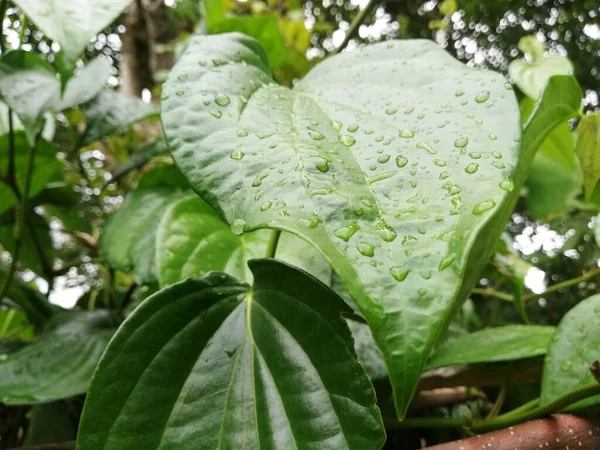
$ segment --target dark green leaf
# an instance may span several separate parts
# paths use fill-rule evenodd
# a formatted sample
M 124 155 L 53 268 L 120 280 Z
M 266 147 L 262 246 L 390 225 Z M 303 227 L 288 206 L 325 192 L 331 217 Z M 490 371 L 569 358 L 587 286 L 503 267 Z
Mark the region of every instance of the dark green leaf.
M 34 172 L 29 195 L 34 196 L 41 192 L 47 183 L 60 179 L 61 169 L 61 165 L 59 161 L 56 157 L 56 147 L 52 144 L 42 139 L 38 141 L 35 160 L 34 161 Z M 21 192 L 23 193 L 30 152 L 26 137 L 24 133 L 19 132 L 15 134 L 15 162 L 17 183 Z M 0 180 L 0 213 L 4 212 L 16 204 L 16 198 L 11 188 Z M 0 136 L 0 173 L 7 174 L 9 144 L 9 135 Z
M 79 56 L 88 44 L 89 40 L 104 28 L 112 23 L 123 10 L 127 7 L 131 0 L 81 0 L 59 3 L 52 0 L 15 0 L 14 2 L 43 32 L 46 36 L 59 44 L 66 60 L 71 61 L 73 66 Z
M 517 102 L 500 75 L 466 68 L 429 41 L 390 41 L 334 56 L 321 63 L 291 90 L 273 83 L 265 54 L 254 40 L 233 34 L 216 37 L 193 37 L 185 55 L 178 62 L 164 88 L 163 124 L 173 156 L 196 192 L 221 213 L 237 233 L 263 228 L 280 228 L 304 236 L 325 254 L 364 314 L 385 357 L 395 391 L 398 414 L 403 417 L 427 357 L 452 310 L 465 298 L 508 216 L 495 214 L 517 195 L 512 179 L 518 158 L 519 118 Z M 465 270 L 468 256 L 475 251 L 471 270 Z M 266 207 L 280 202 L 281 208 Z
M 600 113 L 595 113 L 583 116 L 577 128 L 577 135 L 578 135 L 576 152 L 580 162 L 584 177 L 585 196 L 588 201 L 593 193 L 600 176 Z
M 164 140 L 162 138 L 156 141 L 133 153 L 127 161 L 117 167 L 112 173 L 112 177 L 106 184 L 116 181 L 131 171 L 141 168 L 143 166 L 154 157 L 162 154 L 167 153 L 168 149 Z
M 584 300 L 571 309 L 562 319 L 558 326 L 554 337 L 548 348 L 543 371 L 540 401 L 542 405 L 550 402 L 576 388 L 595 381 L 589 367 L 592 363 L 600 358 L 600 295 L 595 295 Z M 575 409 L 600 402 L 600 395 L 592 398 L 581 401 L 569 408 Z
M 426 365 L 426 369 L 431 369 L 455 365 L 501 362 L 511 361 L 544 355 L 552 337 L 555 331 L 555 327 L 530 325 L 510 325 L 487 329 L 451 339 L 440 345 Z
M 254 260 L 249 263 L 254 276 L 254 287 L 250 289 L 227 275 L 214 272 L 199 280 L 188 280 L 164 289 L 146 300 L 126 321 L 112 340 L 97 369 L 85 406 L 78 438 L 78 448 L 89 450 L 146 449 L 212 450 L 216 448 L 277 449 L 307 448 L 368 450 L 381 448 L 385 437 L 371 384 L 355 356 L 350 333 L 340 314 L 350 310 L 331 290 L 306 273 L 275 260 Z
M 216 214 L 214 210 L 195 195 L 180 200 L 173 204 L 165 211 L 156 235 L 158 275 L 161 285 L 165 286 L 189 278 L 198 278 L 210 271 L 222 271 L 234 276 L 239 280 L 251 283 L 252 277 L 246 263 L 250 259 L 264 257 L 271 234 L 269 230 L 262 230 L 240 236 L 233 234 L 226 223 Z M 331 267 L 312 245 L 289 233 L 282 233 L 277 252 L 277 258 L 284 260 L 310 273 L 326 284 L 331 282 Z
M 26 446 L 35 446 L 54 443 L 64 443 L 76 439 L 77 427 L 76 423 L 71 416 L 72 410 L 66 402 L 61 401 L 44 404 L 37 405 L 33 408 L 31 418 L 23 445 Z
M 104 91 L 87 103 L 83 105 L 83 112 L 87 122 L 87 126 L 83 140 L 84 144 L 90 143 L 112 134 L 129 125 L 158 113 L 157 109 L 153 105 L 143 102 L 140 98 L 134 97 L 130 97 L 118 92 Z
M 6 404 L 27 404 L 52 401 L 84 393 L 87 389 L 93 372 L 98 361 L 114 331 L 111 320 L 105 312 L 65 312 L 54 316 L 48 323 L 39 341 L 11 354 L 0 357 L 0 401 Z

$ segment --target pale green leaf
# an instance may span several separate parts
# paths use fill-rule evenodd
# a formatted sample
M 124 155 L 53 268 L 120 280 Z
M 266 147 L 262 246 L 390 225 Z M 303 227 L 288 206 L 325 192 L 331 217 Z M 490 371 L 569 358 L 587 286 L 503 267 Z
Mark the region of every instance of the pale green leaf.
M 578 136 L 577 143 L 576 152 L 580 162 L 583 173 L 585 193 L 586 200 L 589 200 L 593 193 L 597 183 L 600 178 L 600 113 L 596 112 L 582 117 L 576 131 Z

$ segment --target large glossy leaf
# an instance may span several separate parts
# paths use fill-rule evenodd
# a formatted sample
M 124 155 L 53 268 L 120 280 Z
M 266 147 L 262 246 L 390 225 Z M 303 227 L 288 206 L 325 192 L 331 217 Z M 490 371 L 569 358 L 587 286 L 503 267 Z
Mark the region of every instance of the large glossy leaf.
M 252 275 L 246 263 L 250 259 L 264 257 L 272 233 L 267 230 L 261 230 L 239 236 L 232 233 L 229 227 L 215 212 L 209 205 L 195 195 L 183 199 L 171 205 L 164 215 L 156 235 L 158 275 L 160 284 L 164 286 L 189 278 L 198 278 L 210 271 L 219 271 L 227 273 L 242 281 L 251 283 Z M 331 268 L 314 247 L 305 241 L 289 233 L 282 233 L 276 257 L 310 273 L 329 286 L 331 279 Z
M 35 134 L 41 114 L 49 109 L 59 111 L 86 102 L 95 96 L 103 87 L 110 73 L 111 63 L 109 58 L 97 58 L 86 66 L 78 76 L 69 80 L 62 95 L 60 82 L 54 73 L 44 69 L 41 62 L 34 60 L 30 60 L 29 56 L 23 58 L 23 53 L 31 53 L 19 50 L 8 53 L 0 59 L 0 94 L 5 102 L 18 114 L 29 135 Z
M 32 197 L 41 192 L 47 183 L 60 179 L 61 169 L 61 165 L 59 161 L 56 157 L 56 149 L 54 145 L 42 139 L 37 142 L 36 156 L 34 162 L 34 171 L 30 191 Z M 22 193 L 24 191 L 24 187 L 28 165 L 30 150 L 25 134 L 20 132 L 14 134 L 15 156 L 15 167 L 17 183 Z M 0 213 L 4 212 L 16 204 L 17 200 L 14 193 L 10 187 L 4 183 L 0 181 Z M 9 143 L 10 142 L 8 134 L 0 136 L 0 173 L 6 174 L 8 165 Z
M 145 175 L 140 182 L 138 188 L 128 193 L 123 204 L 107 221 L 100 243 L 100 253 L 107 261 L 111 267 L 127 271 L 132 271 L 134 278 L 139 285 L 154 282 L 157 278 L 155 259 L 156 250 L 155 241 L 157 228 L 166 210 L 171 204 L 189 193 L 181 176 L 174 166 L 166 166 L 154 170 Z
M 131 0 L 71 0 L 58 2 L 54 0 L 15 0 L 14 3 L 42 30 L 45 35 L 58 43 L 64 53 L 65 58 L 72 66 L 91 38 L 104 28 L 112 23 L 115 18 L 127 7 Z
M 518 107 L 513 95 L 500 75 L 466 68 L 429 41 L 392 41 L 337 55 L 320 64 L 291 90 L 273 84 L 265 54 L 254 40 L 237 35 L 194 38 L 164 87 L 163 125 L 175 160 L 189 179 L 194 189 L 227 219 L 236 233 L 267 227 L 289 230 L 314 243 L 327 257 L 368 320 L 386 361 L 395 391 L 398 414 L 403 417 L 428 354 L 453 308 L 465 298 L 478 272 L 509 212 L 495 213 L 511 197 L 520 131 Z M 493 224 L 473 257 L 474 268 L 466 280 L 462 276 L 481 229 L 491 220 Z
M 380 449 L 385 437 L 371 384 L 355 356 L 350 333 L 340 314 L 351 311 L 333 292 L 306 273 L 275 260 L 254 260 L 249 263 L 255 279 L 251 289 L 226 275 L 214 272 L 199 280 L 188 280 L 164 289 L 146 300 L 125 322 L 111 342 L 96 371 L 86 402 L 78 436 L 78 448 L 84 450 L 151 449 L 212 450 L 216 448 L 272 449 L 316 448 L 323 449 Z
M 577 155 L 580 161 L 584 177 L 585 196 L 588 200 L 592 195 L 600 177 L 600 113 L 595 113 L 583 116 L 577 128 L 578 139 L 577 142 Z
M 427 363 L 426 368 L 431 369 L 455 365 L 500 362 L 531 358 L 545 354 L 549 343 L 554 334 L 555 327 L 530 325 L 507 325 L 509 326 L 496 327 L 453 338 L 440 345 L 435 351 L 432 357 Z
M 595 381 L 589 369 L 589 365 L 600 358 L 600 295 L 595 295 L 584 300 L 571 309 L 562 319 L 557 328 L 556 333 L 547 351 L 543 372 L 540 399 L 542 405 L 550 402 L 576 388 Z M 576 408 L 600 402 L 600 395 L 577 403 L 570 408 Z
M 87 125 L 83 141 L 86 144 L 110 135 L 125 127 L 143 119 L 158 113 L 155 107 L 151 104 L 146 103 L 136 97 L 130 97 L 118 92 L 105 91 L 98 95 L 89 102 L 83 105 L 83 110 Z
M 93 372 L 98 361 L 114 331 L 113 324 L 106 312 L 66 312 L 54 316 L 48 323 L 39 341 L 20 350 L 0 357 L 0 401 L 6 404 L 27 404 L 52 401 L 83 393 L 87 390 Z

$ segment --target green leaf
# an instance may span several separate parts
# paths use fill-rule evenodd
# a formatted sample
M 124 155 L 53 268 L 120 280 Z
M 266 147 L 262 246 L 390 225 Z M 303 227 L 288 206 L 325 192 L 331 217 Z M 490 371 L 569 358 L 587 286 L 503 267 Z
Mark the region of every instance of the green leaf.
M 142 167 L 154 157 L 167 153 L 168 149 L 166 143 L 163 138 L 160 138 L 152 143 L 147 145 L 131 154 L 128 160 L 122 164 L 119 165 L 111 174 L 111 179 L 106 182 L 106 184 L 111 183 L 118 180 L 130 172 Z
M 595 295 L 582 301 L 565 314 L 558 326 L 555 334 L 548 348 L 545 360 L 542 378 L 540 401 L 542 405 L 546 404 L 576 388 L 595 381 L 589 369 L 590 364 L 599 359 L 600 333 L 600 295 Z M 569 409 L 576 409 L 600 402 L 600 395 L 576 403 Z
M 209 205 L 196 196 L 191 196 L 178 201 L 170 206 L 164 215 L 156 234 L 158 275 L 160 284 L 164 286 L 189 278 L 198 278 L 210 271 L 226 272 L 239 280 L 252 283 L 252 275 L 246 264 L 247 260 L 264 257 L 271 234 L 269 230 L 262 230 L 240 236 L 232 233 L 228 226 Z M 289 233 L 282 233 L 277 250 L 277 258 L 285 261 L 310 273 L 324 283 L 329 284 L 331 280 L 331 268 L 314 247 L 303 240 Z
M 83 51 L 91 38 L 115 20 L 118 16 L 129 4 L 132 0 L 82 0 L 63 2 L 57 2 L 53 0 L 15 0 L 14 3 L 42 30 L 45 35 L 59 44 L 64 55 L 64 59 L 70 62 L 72 66 Z
M 452 312 L 467 295 L 514 205 L 519 185 L 511 180 L 517 163 L 520 128 L 517 103 L 500 75 L 466 68 L 429 41 L 392 41 L 333 56 L 320 64 L 291 90 L 273 83 L 265 54 L 254 40 L 233 34 L 224 37 L 193 37 L 186 53 L 178 62 L 164 88 L 163 124 L 172 154 L 194 189 L 231 224 L 235 233 L 271 227 L 293 232 L 309 240 L 324 253 L 364 314 L 385 357 L 394 389 L 398 414 L 403 417 L 427 357 Z M 281 208 L 262 208 L 268 202 L 282 204 Z
M 60 111 L 88 101 L 96 95 L 103 87 L 110 73 L 111 63 L 109 58 L 96 59 L 87 65 L 78 76 L 69 80 L 62 97 L 60 83 L 55 73 L 43 69 L 42 62 L 21 57 L 22 53 L 32 53 L 17 50 L 0 57 L 0 95 L 2 95 L 3 101 L 17 113 L 26 129 L 31 142 L 40 125 L 40 117 L 45 111 L 52 110 Z M 26 62 L 16 66 L 11 62 L 15 59 Z M 20 53 L 13 58 L 12 53 Z M 11 64 L 5 64 L 7 58 Z
M 153 170 L 145 175 L 136 189 L 128 193 L 122 205 L 108 220 L 101 237 L 100 244 L 100 254 L 108 263 L 111 267 L 126 271 L 132 271 L 137 284 L 147 284 L 157 279 L 155 259 L 156 251 L 155 241 L 156 231 L 166 209 L 175 201 L 190 194 L 181 175 L 174 166 L 166 166 Z
M 53 139 L 55 131 L 55 120 L 52 114 L 49 112 L 44 115 L 44 125 L 41 137 L 49 141 Z M 9 118 L 8 113 L 9 109 L 7 105 L 0 102 L 0 136 L 9 133 Z M 20 131 L 24 129 L 23 125 L 17 115 L 13 112 L 12 114 L 13 118 L 13 131 Z
M 502 362 L 531 358 L 544 355 L 555 331 L 555 327 L 531 325 L 510 325 L 482 330 L 451 339 L 440 345 L 426 365 L 427 369 L 459 365 Z
M 54 316 L 48 323 L 39 341 L 11 354 L 0 357 L 0 400 L 6 404 L 28 404 L 52 401 L 69 397 L 86 392 L 93 372 L 98 361 L 114 331 L 110 317 L 104 312 L 65 312 Z
M 348 325 L 352 333 L 354 340 L 354 344 L 359 360 L 364 367 L 370 379 L 374 381 L 387 380 L 388 376 L 387 371 L 383 357 L 373 338 L 371 331 L 368 325 L 351 320 L 347 320 Z
M 43 190 L 47 183 L 60 179 L 61 173 L 61 164 L 56 157 L 57 148 L 53 144 L 42 139 L 39 139 L 37 145 L 36 156 L 34 162 L 34 171 L 30 191 L 32 198 Z M 15 165 L 17 184 L 23 193 L 29 158 L 29 146 L 25 134 L 21 132 L 17 132 L 14 136 L 15 144 Z M 11 188 L 0 180 L 0 213 L 5 212 L 16 204 L 17 200 Z M 9 147 L 9 135 L 0 136 L 0 173 L 7 174 Z
M 564 120 L 553 129 L 544 140 L 535 155 L 527 181 L 528 192 L 527 197 L 527 209 L 535 218 L 546 219 L 551 216 L 557 215 L 567 210 L 571 203 L 580 194 L 582 182 L 582 176 L 575 152 L 575 142 L 567 120 Z M 521 102 L 521 109 L 522 119 L 525 124 L 535 106 L 535 101 L 525 97 Z
M 578 136 L 577 143 L 576 152 L 580 162 L 584 178 L 585 197 L 588 201 L 593 193 L 597 183 L 600 178 L 600 113 L 596 112 L 582 117 L 576 131 Z
M 188 280 L 164 289 L 146 300 L 126 321 L 112 340 L 97 369 L 85 405 L 78 437 L 78 448 L 89 450 L 144 449 L 188 449 L 243 448 L 247 450 L 263 448 L 379 449 L 386 440 L 372 387 L 354 352 L 351 335 L 340 314 L 351 311 L 331 290 L 306 273 L 278 261 L 262 259 L 249 262 L 254 278 L 252 289 L 226 275 L 214 272 L 199 280 Z
M 59 401 L 45 404 L 37 405 L 33 408 L 31 418 L 23 444 L 25 446 L 37 446 L 45 444 L 62 443 L 75 440 L 77 432 L 77 426 L 74 420 L 70 406 L 65 401 Z
M 157 109 L 151 104 L 143 102 L 140 98 L 127 96 L 119 92 L 103 91 L 90 101 L 82 106 L 83 112 L 87 122 L 87 126 L 83 140 L 84 144 L 87 144 L 112 134 L 129 125 L 148 117 L 158 114 Z
M 34 335 L 34 331 L 32 326 L 27 320 L 25 313 L 21 310 L 14 308 L 8 308 L 0 307 L 0 342 L 4 343 L 12 341 L 28 341 L 32 339 Z M 3 276 L 0 276 L 0 280 L 3 280 Z M 1 349 L 0 353 L 4 353 Z
M 508 68 L 509 74 L 515 81 L 520 90 L 529 97 L 535 100 L 539 98 L 543 91 L 546 84 L 551 77 L 557 75 L 573 75 L 573 66 L 569 59 L 565 56 L 553 55 L 543 56 L 543 46 L 534 36 L 526 36 L 519 41 L 519 48 L 525 53 L 531 55 L 532 60 L 522 59 L 515 60 L 510 63 Z

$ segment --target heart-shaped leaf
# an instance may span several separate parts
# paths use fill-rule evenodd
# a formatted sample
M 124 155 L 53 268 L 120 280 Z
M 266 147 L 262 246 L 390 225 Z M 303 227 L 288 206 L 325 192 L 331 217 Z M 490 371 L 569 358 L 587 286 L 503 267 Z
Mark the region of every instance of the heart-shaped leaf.
M 19 351 L 5 355 L 0 355 L 0 401 L 7 404 L 28 404 L 53 401 L 83 393 L 87 390 L 94 369 L 114 331 L 113 324 L 106 312 L 68 312 L 55 315 L 48 323 L 38 342 L 27 346 Z
M 197 192 L 226 218 L 236 232 L 265 228 L 288 229 L 312 242 L 326 255 L 369 322 L 386 361 L 395 391 L 398 414 L 403 417 L 428 354 L 453 308 L 465 297 L 475 278 L 465 279 L 465 294 L 459 294 L 467 260 L 485 223 L 491 223 L 497 228 L 485 235 L 485 243 L 476 253 L 478 265 L 504 224 L 495 212 L 513 195 L 513 173 L 517 162 L 520 131 L 518 105 L 502 77 L 494 73 L 470 69 L 459 63 L 430 41 L 398 41 L 382 43 L 332 57 L 316 67 L 291 90 L 274 84 L 265 55 L 254 40 L 234 34 L 211 37 L 194 37 L 164 87 L 162 123 L 174 158 Z
M 156 237 L 158 274 L 160 285 L 165 286 L 188 278 L 198 278 L 210 271 L 221 271 L 229 274 L 242 281 L 252 283 L 252 276 L 246 264 L 248 260 L 264 256 L 272 233 L 267 230 L 261 230 L 240 236 L 232 233 L 229 227 L 215 212 L 209 205 L 195 195 L 183 199 L 171 205 L 162 218 Z M 331 268 L 314 247 L 305 241 L 289 233 L 283 233 L 281 237 L 277 257 L 309 272 L 327 285 L 331 283 Z
M 59 44 L 66 60 L 73 67 L 76 60 L 85 48 L 91 38 L 111 23 L 128 5 L 133 0 L 74 0 L 59 2 L 52 0 L 15 0 L 14 2 L 43 32 L 47 36 Z
M 588 367 L 600 357 L 600 295 L 595 295 L 584 300 L 571 309 L 562 319 L 557 328 L 555 335 L 548 348 L 544 365 L 542 380 L 540 401 L 542 405 L 546 404 L 576 388 L 594 382 L 594 378 Z M 598 403 L 600 399 L 599 395 L 576 403 L 569 408 L 574 409 Z
M 246 450 L 269 448 L 286 449 L 303 448 L 368 450 L 381 448 L 385 437 L 371 384 L 355 356 L 350 333 L 340 314 L 351 311 L 331 290 L 306 273 L 275 260 L 254 260 L 249 263 L 255 279 L 252 289 L 224 274 L 214 272 L 199 280 L 187 280 L 164 289 L 146 300 L 124 323 L 111 342 L 98 366 L 86 402 L 78 436 L 78 448 L 89 450 L 110 450 L 140 448 L 147 450 L 168 448 L 206 450 L 218 448 L 242 448 Z

